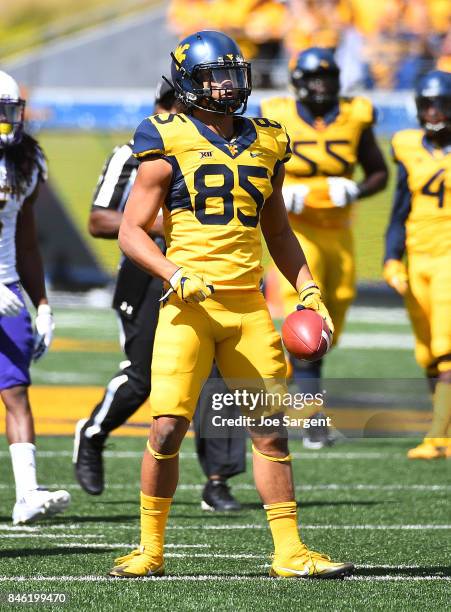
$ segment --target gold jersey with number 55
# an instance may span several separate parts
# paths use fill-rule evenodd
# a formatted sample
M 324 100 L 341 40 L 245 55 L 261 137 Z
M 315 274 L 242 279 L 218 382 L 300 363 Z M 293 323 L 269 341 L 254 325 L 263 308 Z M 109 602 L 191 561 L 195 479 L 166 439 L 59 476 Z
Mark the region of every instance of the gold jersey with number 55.
M 347 207 L 340 208 L 334 205 L 330 198 L 327 178 L 336 176 L 352 178 L 359 156 L 359 145 L 362 132 L 374 123 L 374 110 L 370 101 L 365 98 L 342 99 L 334 110 L 327 116 L 313 120 L 306 112 L 304 106 L 290 96 L 263 100 L 261 106 L 262 114 L 276 120 L 285 125 L 291 138 L 292 158 L 286 166 L 285 185 L 291 185 L 301 181 L 309 190 L 306 197 L 302 213 L 298 215 L 290 212 L 290 221 L 295 230 L 301 220 L 316 226 L 341 228 L 349 225 L 351 208 Z

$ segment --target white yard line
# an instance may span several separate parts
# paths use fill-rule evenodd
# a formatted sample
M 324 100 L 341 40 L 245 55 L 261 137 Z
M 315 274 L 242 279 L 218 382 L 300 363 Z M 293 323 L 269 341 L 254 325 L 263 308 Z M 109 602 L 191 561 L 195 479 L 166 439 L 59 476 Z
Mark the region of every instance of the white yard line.
M 339 344 L 341 348 L 349 349 L 349 348 L 365 350 L 382 349 L 414 350 L 414 340 L 412 334 L 400 333 L 388 333 L 384 332 L 378 333 L 369 333 L 345 332 L 341 338 Z
M 249 581 L 251 582 L 273 580 L 267 576 L 254 576 L 238 575 L 228 576 L 206 575 L 196 575 L 176 576 L 150 577 L 141 578 L 138 580 L 153 581 L 197 582 L 235 582 Z M 84 576 L 71 576 L 63 575 L 61 576 L 36 576 L 32 577 L 22 576 L 0 576 L 0 582 L 71 582 L 110 582 L 115 579 L 105 576 L 88 575 Z M 359 575 L 344 579 L 347 581 L 444 581 L 451 582 L 451 577 L 433 575 L 423 576 L 392 576 L 388 575 L 380 576 L 357 576 Z M 117 579 L 119 585 L 122 581 L 121 579 Z
M 409 325 L 409 320 L 405 308 L 363 307 L 365 306 L 352 306 L 348 312 L 347 318 L 347 322 L 358 323 L 382 324 L 386 326 L 403 324 L 405 325 Z

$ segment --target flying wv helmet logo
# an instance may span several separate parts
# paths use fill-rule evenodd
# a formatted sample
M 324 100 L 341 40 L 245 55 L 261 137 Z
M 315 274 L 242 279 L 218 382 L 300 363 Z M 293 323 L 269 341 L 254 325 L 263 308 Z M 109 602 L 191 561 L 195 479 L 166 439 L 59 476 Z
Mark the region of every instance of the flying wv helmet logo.
M 179 45 L 174 52 L 174 56 L 176 60 L 176 69 L 179 70 L 180 68 L 179 64 L 182 64 L 183 62 L 186 58 L 186 52 L 189 48 L 191 44 L 185 44 L 183 45 Z
M 225 146 L 227 147 L 230 153 L 233 157 L 237 155 L 238 153 L 238 146 L 234 144 L 226 144 Z

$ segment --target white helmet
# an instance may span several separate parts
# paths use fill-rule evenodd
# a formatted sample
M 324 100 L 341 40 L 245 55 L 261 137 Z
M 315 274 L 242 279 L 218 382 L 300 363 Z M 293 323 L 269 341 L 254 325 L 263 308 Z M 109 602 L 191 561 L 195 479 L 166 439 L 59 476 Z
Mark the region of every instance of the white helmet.
M 22 137 L 24 117 L 25 100 L 21 99 L 19 87 L 17 83 L 11 76 L 0 70 L 0 147 L 19 143 Z

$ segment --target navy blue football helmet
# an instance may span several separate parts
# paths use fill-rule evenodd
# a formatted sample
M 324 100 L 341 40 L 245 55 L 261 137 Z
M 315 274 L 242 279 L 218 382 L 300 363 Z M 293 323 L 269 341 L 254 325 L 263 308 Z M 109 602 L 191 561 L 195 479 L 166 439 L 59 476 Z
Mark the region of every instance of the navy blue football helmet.
M 415 99 L 419 121 L 426 131 L 432 134 L 447 131 L 451 129 L 451 73 L 438 70 L 433 70 L 421 77 L 415 89 Z M 439 115 L 436 122 L 431 121 L 431 107 L 433 107 Z
M 312 107 L 316 110 L 327 110 L 338 103 L 339 85 L 339 69 L 334 57 L 333 50 L 326 48 L 312 47 L 303 51 L 298 55 L 295 66 L 291 72 L 291 82 L 294 88 L 297 98 L 308 106 Z
M 216 113 L 229 115 L 234 114 L 242 114 L 246 111 L 247 100 L 251 92 L 251 73 L 250 64 L 244 61 L 241 51 L 233 39 L 221 32 L 205 30 L 191 35 L 181 41 L 176 50 L 172 53 L 171 76 L 176 94 L 181 101 L 188 107 L 194 107 Z

